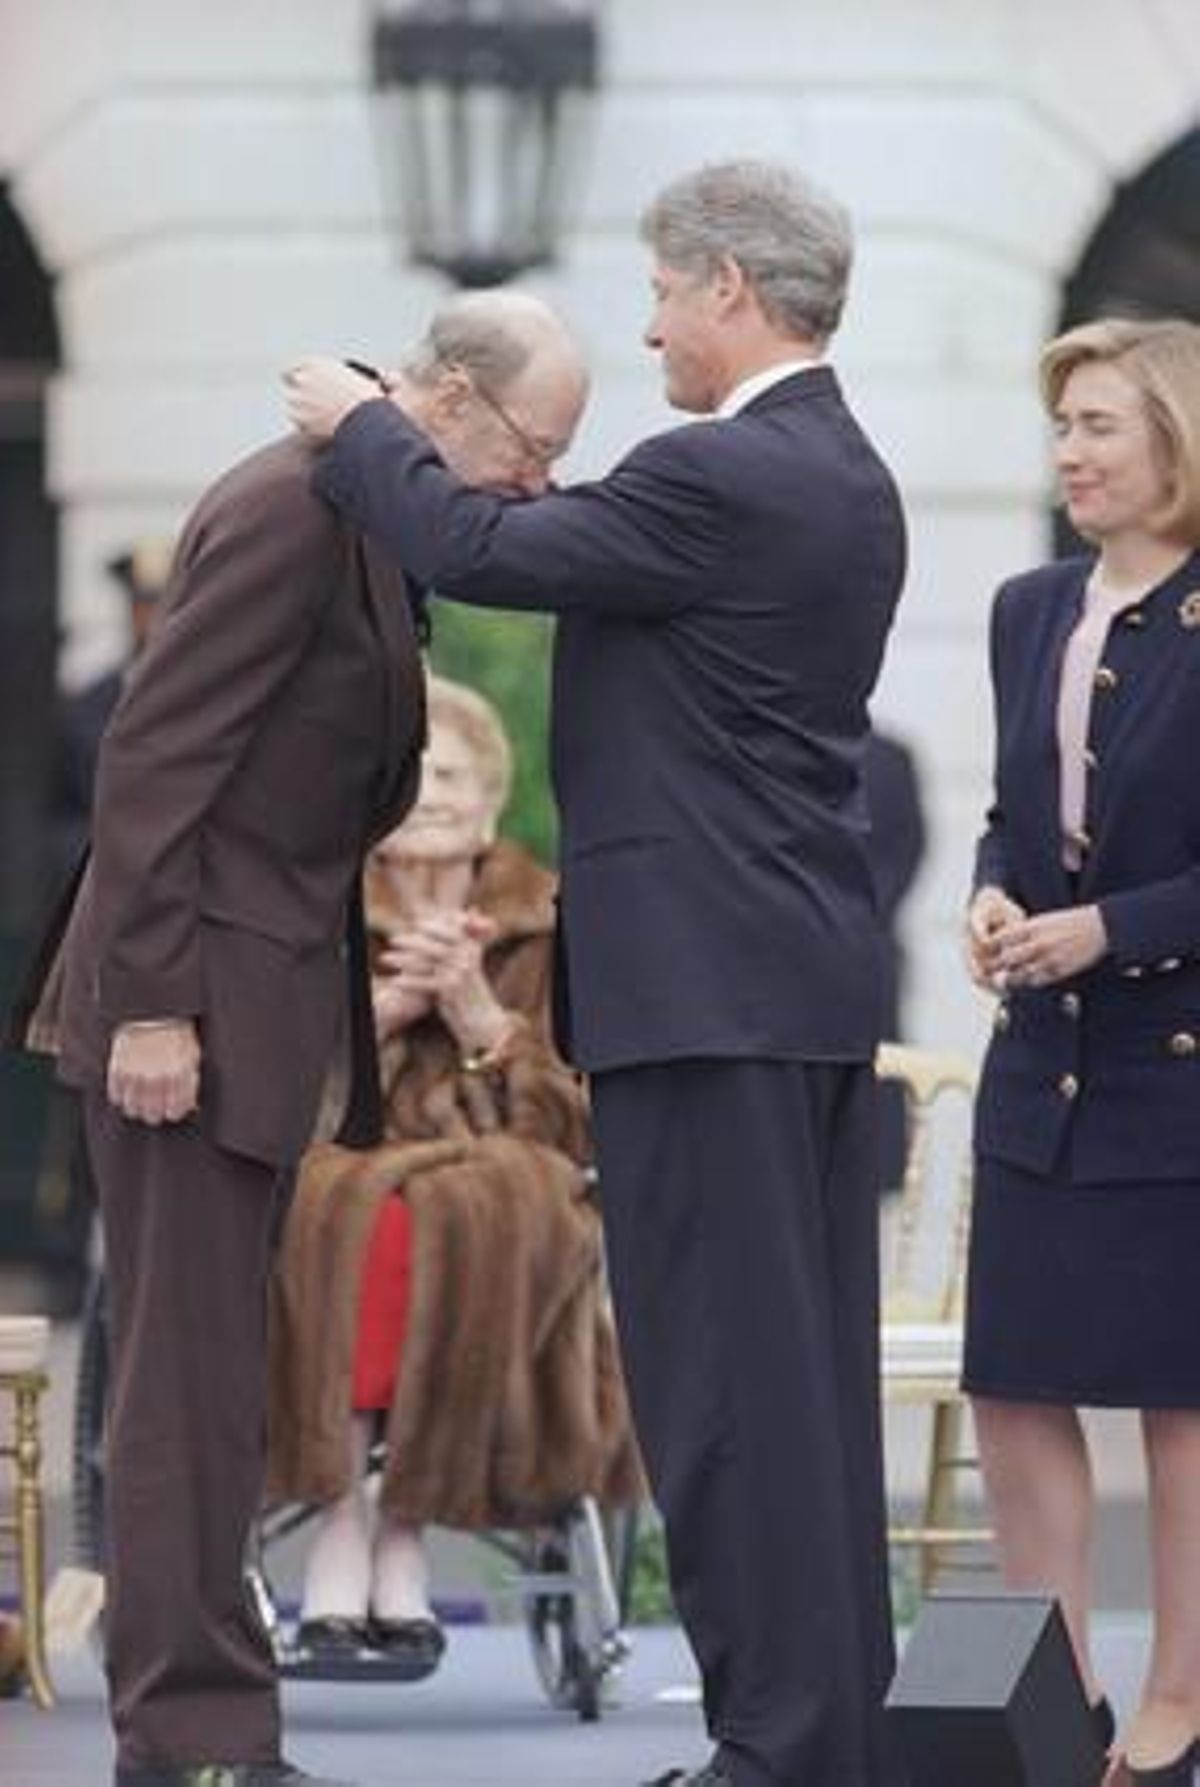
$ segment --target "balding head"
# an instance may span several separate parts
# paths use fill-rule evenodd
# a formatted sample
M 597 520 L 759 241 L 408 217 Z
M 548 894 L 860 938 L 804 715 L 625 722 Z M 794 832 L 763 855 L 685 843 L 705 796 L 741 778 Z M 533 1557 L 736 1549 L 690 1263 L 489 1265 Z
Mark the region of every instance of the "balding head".
M 429 432 L 443 457 L 467 482 L 534 494 L 546 487 L 551 466 L 568 448 L 587 395 L 588 378 L 580 349 L 562 319 L 543 301 L 525 293 L 499 289 L 457 294 L 438 307 L 425 334 L 403 364 L 396 392 L 405 409 Z

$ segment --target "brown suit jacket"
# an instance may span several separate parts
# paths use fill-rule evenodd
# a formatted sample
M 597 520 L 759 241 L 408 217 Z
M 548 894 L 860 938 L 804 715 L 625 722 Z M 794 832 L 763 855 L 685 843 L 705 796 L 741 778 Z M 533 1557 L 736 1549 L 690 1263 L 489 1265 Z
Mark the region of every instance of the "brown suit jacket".
M 375 1072 L 358 889 L 366 847 L 401 818 L 415 795 L 425 720 L 419 655 L 402 577 L 310 490 L 310 455 L 297 440 L 267 446 L 223 476 L 203 497 L 182 532 L 161 620 L 124 693 L 100 748 L 90 861 L 48 934 L 24 1010 L 23 1041 L 58 1053 L 60 1075 L 75 1086 L 103 1085 L 113 1029 L 123 1021 L 179 1015 L 197 1019 L 203 1049 L 200 1123 L 216 1144 L 273 1164 L 292 1164 L 311 1138 L 331 1067 L 341 1055 L 354 1085 L 375 1093 Z M 358 1055 L 347 1064 L 338 1038 L 355 1041 Z

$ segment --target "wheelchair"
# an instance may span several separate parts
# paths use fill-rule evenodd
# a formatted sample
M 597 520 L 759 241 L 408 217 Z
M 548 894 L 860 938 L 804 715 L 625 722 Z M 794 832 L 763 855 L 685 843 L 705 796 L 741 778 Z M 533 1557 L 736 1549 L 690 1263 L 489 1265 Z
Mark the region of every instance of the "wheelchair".
M 480 1536 L 511 1568 L 506 1584 L 519 1598 L 538 1683 L 551 1708 L 575 1714 L 582 1722 L 596 1722 L 611 1704 L 614 1684 L 630 1648 L 624 1629 L 630 1602 L 638 1519 L 636 1508 L 603 1517 L 593 1498 L 583 1496 L 545 1526 Z M 74 1561 L 99 1573 L 104 1567 L 104 1422 L 109 1373 L 104 1278 L 100 1270 L 92 1276 L 84 1301 L 72 1440 L 72 1508 Z M 271 1585 L 271 1551 L 316 1515 L 315 1507 L 290 1505 L 264 1510 L 251 1542 L 246 1578 L 274 1647 L 281 1675 L 291 1679 L 405 1682 L 421 1677 L 383 1654 L 371 1653 L 333 1663 L 307 1654 L 296 1640 L 296 1622 L 281 1606 Z M 375 1453 L 368 1468 L 378 1468 L 381 1453 Z

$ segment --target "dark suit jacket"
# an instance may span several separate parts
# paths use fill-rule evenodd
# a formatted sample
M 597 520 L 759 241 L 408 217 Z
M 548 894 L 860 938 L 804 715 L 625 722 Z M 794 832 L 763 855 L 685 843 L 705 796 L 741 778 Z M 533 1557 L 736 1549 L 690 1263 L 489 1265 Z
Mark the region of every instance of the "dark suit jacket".
M 640 444 L 605 480 L 518 503 L 469 489 L 446 470 L 424 437 L 385 402 L 365 405 L 344 422 L 317 473 L 317 486 L 441 595 L 483 606 L 552 610 L 560 616 L 554 673 L 553 774 L 562 817 L 561 914 L 570 995 L 563 1042 L 589 1071 L 685 1056 L 868 1059 L 877 1040 L 879 960 L 861 781 L 867 705 L 903 575 L 903 524 L 893 481 L 846 408 L 829 368 L 788 376 L 734 417 L 676 429 Z
M 27 1041 L 57 1047 L 62 1077 L 77 1085 L 103 1085 L 113 1029 L 126 1020 L 186 1016 L 198 1019 L 203 1050 L 201 1120 L 217 1144 L 278 1165 L 293 1162 L 308 1141 L 350 1000 L 360 1021 L 368 1006 L 357 894 L 360 865 L 368 844 L 402 817 L 415 793 L 424 721 L 420 666 L 401 577 L 312 493 L 307 450 L 292 440 L 270 446 L 234 468 L 206 493 L 183 530 L 161 621 L 133 671 L 100 747 L 91 860 L 43 955 L 49 976 L 31 990 L 41 1001 L 26 1030 Z M 373 1087 L 372 1063 L 358 1061 L 359 1081 Z M 359 1022 L 356 1039 L 369 1048 L 370 1027 Z
M 992 665 L 997 707 L 996 796 L 977 856 L 976 883 L 1002 886 L 1031 913 L 1098 901 L 1110 939 L 1111 955 L 1069 985 L 1017 991 L 1000 1004 L 978 1104 L 977 1139 L 982 1151 L 1039 1172 L 1055 1168 L 1083 1181 L 1200 1179 L 1200 775 L 1200 554 L 1194 554 L 1180 571 L 1117 619 L 1110 633 L 1091 707 L 1086 830 L 1091 840 L 1076 887 L 1069 880 L 1061 855 L 1056 709 L 1063 649 L 1080 612 L 1090 561 L 1076 558 L 1017 577 L 1000 589 L 992 614 Z

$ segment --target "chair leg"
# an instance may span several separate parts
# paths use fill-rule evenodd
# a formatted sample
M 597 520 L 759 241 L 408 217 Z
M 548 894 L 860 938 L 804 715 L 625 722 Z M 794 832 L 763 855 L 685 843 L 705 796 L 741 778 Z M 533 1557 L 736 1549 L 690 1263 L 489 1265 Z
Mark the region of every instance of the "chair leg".
M 924 1510 L 925 1529 L 946 1530 L 955 1524 L 957 1501 L 956 1468 L 961 1442 L 963 1408 L 959 1401 L 937 1402 L 933 1409 L 928 1471 Z M 920 1585 L 923 1596 L 930 1592 L 940 1566 L 941 1546 L 934 1539 L 924 1539 L 920 1547 Z
M 46 1709 L 53 1706 L 55 1698 L 45 1658 L 44 1637 L 44 1580 L 43 1509 L 40 1483 L 41 1447 L 39 1424 L 40 1383 L 19 1383 L 16 1389 L 15 1454 L 17 1480 L 17 1527 L 20 1567 L 25 1663 L 33 1696 L 38 1705 Z

